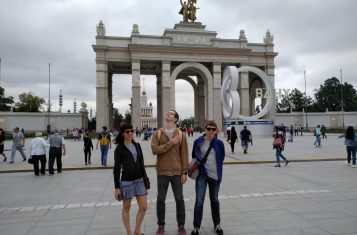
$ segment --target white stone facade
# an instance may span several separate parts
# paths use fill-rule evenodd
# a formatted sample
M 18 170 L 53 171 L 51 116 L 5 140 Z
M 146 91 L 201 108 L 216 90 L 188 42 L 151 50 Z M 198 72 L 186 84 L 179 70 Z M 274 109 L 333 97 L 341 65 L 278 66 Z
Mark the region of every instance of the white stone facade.
M 157 123 L 158 127 L 162 126 L 166 111 L 170 109 L 175 109 L 175 80 L 182 79 L 188 81 L 194 89 L 194 101 L 196 125 L 203 126 L 207 120 L 214 119 L 221 130 L 223 123 L 220 92 L 222 82 L 222 72 L 226 66 L 235 66 L 240 67 L 245 65 L 258 67 L 267 73 L 269 78 L 274 82 L 274 59 L 277 54 L 274 50 L 273 37 L 268 31 L 263 43 L 249 43 L 243 30 L 237 33 L 237 39 L 219 39 L 215 31 L 207 31 L 205 26 L 198 22 L 180 22 L 171 29 L 165 29 L 163 35 L 156 36 L 140 34 L 139 26 L 135 24 L 130 37 L 120 37 L 106 36 L 104 23 L 100 22 L 97 30 L 96 43 L 93 48 L 96 54 L 97 71 L 97 112 L 96 117 L 97 129 L 104 125 L 112 127 L 112 91 L 111 87 L 113 74 L 132 74 L 132 123 L 134 127 L 141 125 L 140 96 L 140 75 L 155 75 L 157 79 Z M 238 90 L 243 104 L 241 110 L 241 114 L 249 116 L 254 114 L 254 97 L 248 95 L 253 92 L 251 85 L 259 78 L 253 73 L 241 73 L 242 83 Z M 263 118 L 273 119 L 276 111 L 273 110 Z M 198 78 L 193 81 L 192 77 Z
M 48 113 L 44 112 L 30 112 L 0 112 L 0 127 L 7 131 L 12 131 L 16 127 L 23 128 L 27 131 L 31 132 L 40 131 L 45 132 L 47 131 L 48 117 Z M 88 116 L 87 118 L 88 113 L 82 114 L 84 113 L 69 113 L 51 112 L 50 117 L 51 130 L 58 129 L 58 130 L 62 129 L 64 130 L 68 128 L 70 129 L 77 128 L 88 128 Z

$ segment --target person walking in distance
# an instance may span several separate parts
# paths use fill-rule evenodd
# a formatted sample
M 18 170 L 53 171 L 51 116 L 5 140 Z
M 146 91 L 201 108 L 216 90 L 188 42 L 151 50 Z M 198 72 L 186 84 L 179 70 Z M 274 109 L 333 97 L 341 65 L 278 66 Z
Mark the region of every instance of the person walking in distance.
M 326 139 L 325 138 L 327 139 L 326 132 L 327 130 L 325 126 L 323 125 L 322 124 L 321 129 L 322 139 Z
M 133 138 L 134 130 L 131 124 L 125 124 L 121 125 L 119 134 L 116 136 L 115 143 L 117 145 L 114 152 L 114 168 L 113 172 L 114 176 L 114 184 L 115 188 L 114 195 L 117 200 L 123 200 L 122 213 L 122 218 L 127 234 L 128 235 L 141 235 L 141 225 L 147 209 L 147 189 L 144 183 L 144 177 L 146 177 L 146 171 L 144 166 L 144 162 L 142 150 L 140 144 L 135 142 Z M 130 225 L 130 210 L 133 198 L 136 198 L 138 206 L 138 211 L 136 217 L 135 229 L 133 234 Z
M 7 160 L 7 158 L 4 152 L 5 137 L 5 133 L 3 129 L 1 127 L 0 130 L 0 155 L 3 155 L 4 159 L 3 160 L 5 163 Z
M 85 165 L 91 165 L 91 150 L 93 150 L 93 145 L 89 130 L 84 133 L 83 139 L 84 143 L 83 151 L 84 149 L 85 161 Z
M 304 129 L 302 125 L 300 125 L 300 134 L 302 137 L 303 133 L 303 129 Z
M 347 162 L 346 160 L 347 165 L 351 165 L 354 169 L 356 166 L 356 154 L 357 148 L 356 144 L 357 140 L 357 134 L 354 130 L 353 126 L 348 126 L 344 134 L 340 135 L 339 138 L 345 138 L 344 145 L 345 143 L 347 154 Z M 351 163 L 351 159 L 352 161 L 352 166 Z
M 223 163 L 225 155 L 224 143 L 215 136 L 217 128 L 215 121 L 208 121 L 206 125 L 206 133 L 195 140 L 192 151 L 192 158 L 202 159 L 207 156 L 206 161 L 202 162 L 203 166 L 201 166 L 199 175 L 196 179 L 195 184 L 196 200 L 195 200 L 193 224 L 194 228 L 191 235 L 198 235 L 203 217 L 203 209 L 207 186 L 208 186 L 211 205 L 211 211 L 215 234 L 223 235 L 223 231 L 220 225 L 221 221 L 220 212 L 220 205 L 218 196 L 223 173 Z M 230 130 L 232 131 L 234 127 Z
M 227 138 L 227 142 L 231 141 L 230 140 L 230 137 L 231 127 L 229 124 L 226 130 Z
M 276 127 L 275 130 L 273 145 L 273 149 L 277 150 L 276 151 L 275 156 L 276 154 L 276 163 L 275 167 L 280 167 L 280 158 L 281 158 L 285 161 L 285 165 L 288 165 L 289 161 L 283 156 L 282 151 L 284 150 L 285 142 L 285 134 L 281 127 Z
M 316 129 L 314 131 L 315 141 L 313 145 L 316 147 L 321 147 L 321 134 L 320 125 L 317 125 Z
M 13 140 L 11 156 L 11 160 L 9 163 L 9 164 L 13 164 L 14 162 L 16 151 L 19 151 L 23 159 L 23 161 L 26 161 L 26 156 L 22 148 L 25 146 L 25 139 L 23 133 L 19 131 L 19 127 L 15 127 L 13 131 Z
M 252 145 L 252 137 L 251 133 L 247 128 L 247 126 L 244 126 L 240 133 L 241 145 L 244 151 L 244 154 L 247 154 L 249 143 L 250 141 Z
M 165 202 L 169 184 L 171 184 L 176 204 L 176 217 L 178 228 L 178 235 L 186 235 L 185 224 L 185 206 L 183 194 L 183 184 L 187 182 L 188 159 L 188 148 L 186 135 L 183 134 L 179 129 L 175 128 L 175 125 L 179 119 L 179 114 L 174 110 L 169 110 L 166 114 L 166 126 L 156 131 L 153 136 L 151 142 L 151 148 L 154 155 L 157 155 L 156 167 L 157 175 L 157 185 L 158 189 L 157 196 L 157 204 L 156 202 L 157 209 L 158 229 L 155 235 L 163 235 L 165 232 L 164 228 L 165 224 Z
M 37 177 L 41 171 L 41 175 L 45 175 L 46 161 L 47 163 L 46 154 L 46 149 L 47 145 L 45 140 L 40 136 L 42 136 L 42 132 L 36 132 L 35 134 L 36 138 L 35 138 L 30 141 L 30 145 L 29 152 L 33 160 L 34 173 Z M 41 162 L 41 168 L 39 171 L 39 162 Z
M 50 146 L 49 153 L 49 175 L 53 175 L 54 173 L 54 164 L 55 160 L 57 164 L 57 172 L 60 173 L 62 172 L 62 154 L 64 157 L 66 153 L 66 149 L 64 140 L 63 136 L 60 135 L 58 130 L 56 129 L 53 134 L 50 135 L 48 141 Z
M 230 140 L 231 152 L 234 153 L 234 146 L 238 138 L 237 133 L 234 126 L 232 126 L 230 132 L 230 138 L 229 138 Z
M 106 126 L 103 126 L 102 128 L 102 132 L 99 134 L 97 143 L 96 144 L 96 149 L 98 149 L 98 145 L 100 145 L 101 157 L 101 165 L 103 166 L 107 166 L 107 156 L 109 149 L 111 149 L 112 146 L 111 141 L 111 137 L 108 131 Z

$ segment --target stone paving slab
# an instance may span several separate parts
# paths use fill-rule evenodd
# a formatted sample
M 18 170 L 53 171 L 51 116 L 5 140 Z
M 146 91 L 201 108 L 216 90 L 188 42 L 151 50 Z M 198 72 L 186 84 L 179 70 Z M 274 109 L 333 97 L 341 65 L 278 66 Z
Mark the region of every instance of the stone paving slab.
M 322 148 L 317 148 L 313 147 L 314 137 L 311 133 L 304 133 L 304 136 L 295 136 L 293 143 L 287 143 L 283 153 L 290 161 L 309 161 L 344 160 L 346 157 L 345 147 L 343 144 L 343 139 L 339 139 L 337 134 L 328 134 L 328 138 L 322 140 Z M 272 138 L 254 138 L 252 147 L 250 144 L 248 154 L 244 154 L 240 145 L 240 141 L 235 146 L 235 153 L 231 153 L 230 145 L 228 144 L 223 135 L 219 137 L 224 141 L 226 154 L 225 164 L 241 164 L 264 163 L 271 163 L 275 161 L 275 153 L 272 148 Z M 92 169 L 102 169 L 100 162 L 100 151 L 95 149 L 92 151 L 92 166 L 84 166 L 83 141 L 66 140 L 67 151 L 67 155 L 63 157 L 63 166 L 65 170 Z M 15 164 L 8 164 L 8 162 L 0 162 L 0 173 L 5 172 L 31 171 L 33 167 L 26 162 L 23 162 L 19 152 L 16 152 Z M 144 141 L 137 138 L 136 140 L 141 144 L 144 154 L 146 165 L 151 167 L 155 165 L 156 157 L 151 153 L 150 141 Z M 114 162 L 113 158 L 115 145 L 113 143 L 113 148 L 109 150 L 108 157 L 108 169 L 112 168 Z M 191 152 L 194 139 L 198 137 L 200 133 L 195 133 L 193 137 L 188 137 L 188 141 L 189 151 Z M 11 149 L 11 142 L 6 140 L 5 149 Z M 29 149 L 30 139 L 26 139 L 25 149 Z M 6 151 L 9 160 L 12 151 Z M 93 139 L 94 147 L 97 141 Z
M 357 168 L 351 168 L 341 161 L 323 161 L 321 162 L 293 162 L 286 167 L 276 168 L 271 164 L 248 164 L 224 165 L 224 178 L 221 186 L 220 195 L 222 226 L 226 235 L 245 234 L 357 234 Z M 22 235 L 35 234 L 126 234 L 121 219 L 121 203 L 114 200 L 112 170 L 107 169 L 87 171 L 86 170 L 68 171 L 52 176 L 34 176 L 32 172 L 10 173 L 4 173 L 0 175 L 0 234 Z M 148 197 L 148 209 L 142 227 L 143 234 L 155 234 L 156 228 L 156 174 L 154 168 L 148 168 L 148 174 L 152 182 Z M 186 204 L 186 227 L 189 233 L 192 229 L 193 213 L 195 196 L 194 189 L 194 181 L 190 180 L 184 185 L 184 193 Z M 177 234 L 176 230 L 175 207 L 172 191 L 168 190 L 166 212 L 166 235 Z M 206 195 L 202 228 L 199 234 L 214 234 L 213 229 L 208 196 Z M 134 222 L 137 206 L 134 200 L 131 212 L 132 227 Z

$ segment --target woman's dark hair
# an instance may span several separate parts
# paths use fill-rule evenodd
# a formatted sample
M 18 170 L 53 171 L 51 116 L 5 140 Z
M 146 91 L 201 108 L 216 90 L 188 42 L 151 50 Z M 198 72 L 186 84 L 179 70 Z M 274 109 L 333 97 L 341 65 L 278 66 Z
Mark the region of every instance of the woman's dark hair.
M 126 123 L 122 123 L 120 126 L 118 135 L 117 135 L 115 140 L 115 144 L 122 145 L 124 144 L 124 135 L 123 135 L 125 130 L 132 129 L 133 129 L 133 126 L 130 124 Z M 133 141 L 134 143 L 134 140 Z
M 346 130 L 345 137 L 348 139 L 354 139 L 354 137 L 355 135 L 353 126 L 348 126 Z

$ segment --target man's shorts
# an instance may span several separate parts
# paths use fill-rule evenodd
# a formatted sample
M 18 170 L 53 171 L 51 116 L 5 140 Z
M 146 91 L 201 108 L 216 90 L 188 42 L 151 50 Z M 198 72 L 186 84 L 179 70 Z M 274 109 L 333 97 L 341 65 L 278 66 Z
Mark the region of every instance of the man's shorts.
M 241 142 L 241 146 L 247 148 L 248 148 L 249 140 L 242 140 Z

